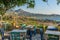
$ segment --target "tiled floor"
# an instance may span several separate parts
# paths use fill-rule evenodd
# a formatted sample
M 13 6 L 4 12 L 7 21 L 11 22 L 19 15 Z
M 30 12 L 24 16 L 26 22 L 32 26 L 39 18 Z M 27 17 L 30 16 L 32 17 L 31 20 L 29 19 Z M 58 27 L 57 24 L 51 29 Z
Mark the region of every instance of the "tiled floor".
M 34 36 L 33 35 L 32 40 L 41 40 L 40 35 L 41 34 L 38 34 Z M 28 38 L 27 40 L 29 40 Z
M 33 37 L 32 36 L 32 40 L 41 40 L 40 35 L 41 34 L 38 34 Z
M 32 40 L 41 40 L 40 34 L 36 34 L 36 35 L 32 37 Z M 9 39 L 4 39 L 7 40 Z M 30 39 L 25 39 L 28 40 Z

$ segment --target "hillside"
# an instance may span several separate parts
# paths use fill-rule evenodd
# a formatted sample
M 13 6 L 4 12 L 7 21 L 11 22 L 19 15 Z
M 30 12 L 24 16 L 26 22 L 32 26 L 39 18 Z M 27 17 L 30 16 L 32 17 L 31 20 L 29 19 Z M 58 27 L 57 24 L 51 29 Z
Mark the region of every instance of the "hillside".
M 34 17 L 41 16 L 60 16 L 60 15 L 54 14 L 49 15 L 47 14 L 43 14 L 39 13 L 41 14 L 37 13 L 33 13 L 27 12 L 21 9 L 16 10 L 14 11 L 17 12 L 20 16 L 24 15 L 25 16 L 30 16 Z
M 60 15 L 54 14 L 48 15 L 44 14 L 34 13 L 27 12 L 21 9 L 16 10 L 14 11 L 17 12 L 19 16 L 21 16 L 32 17 L 32 18 L 36 17 L 36 19 L 41 20 L 47 20 L 45 19 L 51 20 L 60 21 Z

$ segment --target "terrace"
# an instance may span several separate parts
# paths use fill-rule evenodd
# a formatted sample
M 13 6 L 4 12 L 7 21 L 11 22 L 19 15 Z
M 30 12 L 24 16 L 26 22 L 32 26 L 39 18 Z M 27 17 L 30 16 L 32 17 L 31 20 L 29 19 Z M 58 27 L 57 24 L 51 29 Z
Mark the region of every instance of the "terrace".
M 48 37 L 45 38 L 45 35 L 47 36 L 49 33 L 50 32 L 50 33 L 53 34 L 53 33 L 51 33 L 51 32 L 54 32 L 53 30 L 55 30 L 56 34 L 54 33 L 56 35 L 56 34 L 60 34 L 60 32 L 56 32 L 56 29 L 53 28 L 56 27 L 58 30 L 59 31 L 59 28 L 58 27 L 56 27 L 57 25 L 53 25 L 53 23 L 51 24 L 51 23 L 44 23 L 44 24 L 41 23 L 41 24 L 38 25 L 34 25 L 36 23 L 33 19 L 32 23 L 27 25 L 25 23 L 19 24 L 20 22 L 18 22 L 19 19 L 18 19 L 18 16 L 15 14 L 15 15 L 11 15 L 15 13 L 13 11 L 12 14 L 10 15 L 9 14 L 7 15 L 8 18 L 4 20 L 2 19 L 2 16 L 0 16 L 1 20 L 0 20 L 1 35 L 0 36 L 3 34 L 3 36 L 1 40 L 3 39 L 4 40 L 4 39 L 8 39 L 8 40 L 15 40 L 16 39 L 16 40 L 20 40 L 21 39 L 21 40 L 47 40 L 48 39 Z M 52 28 L 51 31 L 49 31 L 47 32 L 47 30 L 50 30 L 50 29 L 47 29 L 47 27 L 49 27 L 48 25 L 52 26 Z M 9 16 L 11 16 L 12 17 L 12 20 L 11 21 Z M 31 22 L 30 18 L 29 21 Z M 59 40 L 60 38 L 58 37 Z M 2 30 L 4 30 L 3 32 Z M 47 24 L 47 25 L 44 25 Z M 27 23 L 27 21 L 26 22 Z M 33 23 L 35 23 L 33 24 Z M 53 27 L 53 26 L 55 26 Z M 17 36 L 17 35 L 19 35 Z M 60 36 L 58 35 L 58 36 Z M 8 16 L 9 15 L 9 16 Z M 8 19 L 8 20 L 7 20 Z M 23 19 L 24 20 L 24 19 Z M 26 20 L 26 19 L 25 19 Z M 31 25 L 32 24 L 32 25 Z M 53 25 L 53 26 L 52 26 Z M 42 29 L 41 29 L 42 28 Z M 53 29 L 53 30 L 52 29 Z
M 48 29 L 46 29 L 47 28 L 47 25 L 45 29 L 43 27 L 42 25 L 40 25 L 40 28 L 36 28 L 36 26 L 33 25 L 28 25 L 27 27 L 25 24 L 22 24 L 21 27 L 19 28 L 19 26 L 16 26 L 16 29 L 14 29 L 10 31 L 2 31 L 4 33 L 4 36 L 6 38 L 6 40 L 8 39 L 8 40 L 15 40 L 16 38 L 17 40 L 21 39 L 21 40 L 29 40 L 30 39 L 30 40 L 44 40 L 44 39 L 47 40 L 48 37 L 46 37 L 48 34 L 58 35 L 59 36 L 60 35 L 60 32 L 57 29 L 56 27 L 53 26 L 48 26 Z M 43 37 L 43 39 L 41 39 L 41 35 L 47 35 Z M 30 36 L 28 35 L 30 33 L 26 34 L 27 33 L 27 31 L 31 33 L 32 32 L 32 34 L 30 34 Z M 43 28 L 43 30 L 40 29 Z M 40 33 L 43 32 L 43 34 Z M 31 37 L 31 39 L 29 37 Z M 19 35 L 19 36 L 16 36 Z M 29 30 L 31 30 L 29 31 Z M 43 30 L 45 30 L 43 31 Z M 13 36 L 13 35 L 15 35 Z M 16 37 L 14 38 L 14 37 Z M 18 37 L 20 37 L 18 38 Z M 60 40 L 60 39 L 58 38 Z M 49 29 L 50 28 L 50 29 Z M 52 37 L 53 38 L 53 37 Z

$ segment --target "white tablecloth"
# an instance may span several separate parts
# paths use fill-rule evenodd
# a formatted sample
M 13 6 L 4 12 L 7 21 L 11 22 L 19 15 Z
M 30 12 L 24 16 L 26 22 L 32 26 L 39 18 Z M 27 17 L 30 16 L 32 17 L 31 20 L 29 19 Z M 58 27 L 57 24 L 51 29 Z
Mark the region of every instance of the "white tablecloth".
M 22 30 L 15 29 L 15 30 L 10 31 L 12 32 L 27 32 L 27 30 Z
M 60 35 L 60 32 L 58 31 L 52 31 L 48 30 L 44 33 L 47 34 L 51 34 L 56 35 Z

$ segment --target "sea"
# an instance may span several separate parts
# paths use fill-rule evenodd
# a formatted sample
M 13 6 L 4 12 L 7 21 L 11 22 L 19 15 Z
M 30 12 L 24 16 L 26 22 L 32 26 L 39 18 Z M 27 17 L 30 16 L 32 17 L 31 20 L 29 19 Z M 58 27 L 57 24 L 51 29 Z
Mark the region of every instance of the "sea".
M 35 18 L 39 19 L 43 19 L 44 20 L 48 19 L 49 20 L 60 21 L 60 16 L 39 16 L 38 18 L 38 16 Z

